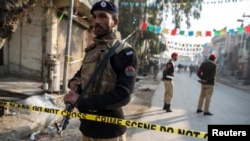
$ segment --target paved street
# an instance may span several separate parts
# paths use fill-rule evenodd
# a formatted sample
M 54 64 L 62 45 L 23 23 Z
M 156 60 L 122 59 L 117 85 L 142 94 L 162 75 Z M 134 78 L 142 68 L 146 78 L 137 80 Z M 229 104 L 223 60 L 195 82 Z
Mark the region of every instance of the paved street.
M 179 73 L 176 73 L 174 91 L 174 96 L 172 105 L 173 111 L 172 113 L 167 113 L 162 110 L 164 87 L 162 82 L 157 86 L 152 84 L 152 88 L 156 90 L 152 99 L 152 106 L 144 112 L 142 118 L 138 121 L 145 123 L 149 123 L 164 126 L 180 129 L 191 130 L 203 132 L 207 132 L 207 124 L 250 124 L 250 112 L 248 109 L 250 106 L 250 87 L 248 86 L 241 85 L 240 81 L 229 78 L 221 78 L 216 84 L 213 98 L 212 99 L 210 110 L 214 115 L 212 116 L 205 116 L 202 114 L 196 114 L 196 108 L 200 91 L 200 84 L 197 82 L 198 78 L 194 73 L 191 78 L 188 72 L 183 72 Z M 12 79 L 14 78 L 9 79 L 1 79 L 0 86 L 1 94 L 7 95 L 7 91 L 10 97 L 11 96 L 23 98 L 32 95 L 36 95 L 36 96 L 29 98 L 29 103 L 25 103 L 27 104 L 51 107 L 50 99 L 49 95 L 39 95 L 40 88 L 42 84 L 39 82 L 34 82 Z M 128 141 L 163 141 L 167 140 L 176 141 L 200 141 L 204 139 L 182 135 L 137 128 L 129 128 L 128 132 L 129 136 Z M 48 121 L 52 121 L 57 117 L 49 114 L 43 114 L 44 116 L 42 119 L 40 114 L 34 111 L 33 119 L 39 119 L 41 123 Z M 24 128 L 19 128 L 7 134 L 13 134 L 13 132 L 18 133 L 14 136 L 21 136 L 22 132 L 19 132 Z M 37 125 L 32 122 L 27 122 L 27 125 L 31 124 L 32 126 Z M 151 84 L 148 84 L 143 87 L 151 88 Z M 159 80 L 161 76 L 161 71 L 158 76 Z M 22 117 L 20 122 L 25 123 Z M 46 103 L 44 102 L 44 98 L 46 98 Z M 128 118 L 126 120 L 134 120 Z M 229 86 L 223 84 L 225 84 L 231 85 Z M 37 101 L 42 99 L 43 101 Z
M 199 131 L 203 132 L 207 132 L 207 125 L 212 124 L 250 124 L 250 113 L 249 109 L 250 105 L 250 91 L 245 89 L 243 91 L 230 86 L 227 86 L 218 82 L 216 84 L 215 89 L 210 108 L 210 111 L 215 115 L 211 116 L 204 116 L 202 113 L 198 114 L 196 113 L 196 109 L 200 91 L 200 83 L 197 82 L 198 79 L 196 75 L 194 74 L 190 77 L 188 72 L 184 72 L 180 73 L 177 73 L 175 78 L 174 95 L 172 103 L 173 113 L 167 113 L 162 110 L 163 102 L 163 98 L 164 88 L 163 81 L 159 84 L 156 90 L 152 100 L 152 107 L 145 112 L 142 117 L 139 121 L 144 122 L 165 126 L 182 129 Z M 162 141 L 166 140 L 177 141 L 193 141 L 204 140 L 204 139 L 187 136 L 182 135 L 156 131 L 151 130 L 130 128 L 129 131 L 133 130 L 134 134 L 131 138 L 131 141 Z M 158 75 L 159 78 L 161 75 Z

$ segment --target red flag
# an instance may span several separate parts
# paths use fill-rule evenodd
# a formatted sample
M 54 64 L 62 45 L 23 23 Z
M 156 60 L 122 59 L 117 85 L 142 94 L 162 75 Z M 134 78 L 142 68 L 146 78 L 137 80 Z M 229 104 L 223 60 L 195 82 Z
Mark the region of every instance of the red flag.
M 250 25 L 249 25 L 245 27 L 245 31 L 246 33 L 250 33 Z
M 208 37 L 209 36 L 210 38 L 211 34 L 211 31 L 206 31 L 205 35 Z
M 174 28 L 171 32 L 171 35 L 176 35 L 177 30 L 175 29 Z
M 141 24 L 141 30 L 146 30 L 148 25 L 146 24 L 148 23 L 144 22 Z

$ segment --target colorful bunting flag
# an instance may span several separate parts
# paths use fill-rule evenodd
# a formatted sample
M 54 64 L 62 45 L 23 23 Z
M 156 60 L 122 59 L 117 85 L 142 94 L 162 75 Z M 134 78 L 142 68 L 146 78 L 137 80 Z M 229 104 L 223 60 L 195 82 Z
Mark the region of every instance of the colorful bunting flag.
M 245 27 L 245 31 L 246 33 L 250 33 L 250 25 L 249 25 Z
M 205 36 L 207 37 L 211 37 L 211 31 L 206 31 Z
M 148 27 L 148 31 L 153 32 L 154 30 L 154 25 L 150 24 Z
M 153 3 L 151 2 L 152 3 L 142 2 L 126 1 L 121 1 L 121 6 L 126 7 L 140 7 L 144 8 L 149 7 L 158 8 L 163 5 L 161 2 L 155 3 L 154 1 Z M 243 0 L 231 0 L 231 1 L 229 0 L 219 0 L 221 1 L 215 0 L 204 0 L 203 3 L 204 4 L 223 4 L 223 1 L 224 1 L 224 3 L 241 2 L 245 1 Z M 179 7 L 180 3 L 173 3 L 173 5 L 178 5 Z M 184 5 L 185 5 L 185 3 L 181 3 Z M 167 5 L 169 4 L 164 4 Z M 246 1 L 248 0 L 245 0 Z
M 154 32 L 158 34 L 162 33 L 165 34 L 169 34 L 173 36 L 177 35 L 185 35 L 185 31 L 183 30 L 172 29 L 170 33 L 170 29 L 166 28 L 163 28 L 163 29 L 159 26 L 157 26 L 143 22 L 141 25 L 141 30 L 147 30 L 151 32 Z M 237 31 L 233 30 L 235 29 L 229 29 L 228 32 L 226 27 L 221 30 L 214 30 L 213 32 L 213 36 L 227 35 L 228 34 L 232 35 L 236 32 L 240 34 L 246 33 L 250 33 L 250 25 L 249 25 L 245 27 L 241 27 L 237 28 Z M 204 35 L 202 31 L 196 31 L 195 33 L 195 37 L 202 37 L 200 36 L 211 37 L 212 35 L 212 31 L 206 31 L 205 30 Z M 188 36 L 194 36 L 194 31 L 188 31 Z M 177 33 L 178 31 L 178 34 Z
M 221 30 L 220 31 L 220 35 L 226 35 L 227 34 L 227 30 L 226 27 Z
M 238 27 L 240 28 L 237 28 L 238 33 L 243 34 L 244 32 L 244 28 L 242 27 Z
M 196 37 L 201 37 L 202 36 L 202 32 L 201 31 L 197 31 L 196 33 Z
M 148 25 L 146 22 L 143 22 L 141 25 L 141 30 L 146 30 Z
M 162 32 L 161 31 L 161 27 L 159 26 L 155 28 L 155 32 L 158 33 Z
M 188 34 L 188 36 L 193 36 L 194 34 L 194 32 L 193 31 L 189 31 Z
M 214 34 L 216 36 L 220 36 L 220 31 L 216 31 L 215 29 Z
M 175 29 L 174 28 L 171 32 L 171 35 L 176 35 L 177 30 Z
M 167 34 L 169 33 L 169 30 L 166 28 L 164 28 L 162 32 L 162 33 Z
M 234 29 L 229 29 L 228 33 L 230 34 L 228 35 L 233 35 L 235 33 Z
M 182 30 L 180 31 L 179 32 L 180 35 L 184 35 L 185 33 L 186 32 Z

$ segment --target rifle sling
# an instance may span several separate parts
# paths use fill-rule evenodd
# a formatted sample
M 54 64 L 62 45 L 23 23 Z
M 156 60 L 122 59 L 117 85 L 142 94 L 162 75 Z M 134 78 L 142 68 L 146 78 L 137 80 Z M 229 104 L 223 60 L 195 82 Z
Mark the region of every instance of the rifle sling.
M 109 59 L 114 53 L 117 47 L 118 48 L 120 46 L 120 42 L 118 39 L 115 44 L 111 47 L 109 51 L 101 61 L 99 65 L 97 67 L 89 80 L 85 86 L 82 90 L 79 97 L 78 98 L 74 104 L 73 107 L 75 107 L 79 101 L 81 96 L 83 96 L 86 92 L 88 88 L 91 84 L 96 78 L 99 72 L 102 70 Z

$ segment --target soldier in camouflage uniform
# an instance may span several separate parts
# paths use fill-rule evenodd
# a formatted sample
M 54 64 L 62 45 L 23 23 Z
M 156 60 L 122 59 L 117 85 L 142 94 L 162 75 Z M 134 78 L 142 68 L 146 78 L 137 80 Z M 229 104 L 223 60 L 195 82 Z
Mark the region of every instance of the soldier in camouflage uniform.
M 95 4 L 91 9 L 91 13 L 93 17 L 93 30 L 96 36 L 94 39 L 94 43 L 90 44 L 86 49 L 86 53 L 82 65 L 80 69 L 69 82 L 68 86 L 71 90 L 64 96 L 64 102 L 74 104 L 79 97 L 79 101 L 76 105 L 76 108 L 82 113 L 87 113 L 91 114 L 124 119 L 124 115 L 122 107 L 129 103 L 131 94 L 133 93 L 138 66 L 137 63 L 137 52 L 129 44 L 120 40 L 120 37 L 116 29 L 119 22 L 118 15 L 118 9 L 112 2 L 100 1 Z M 82 135 L 82 141 L 126 141 L 126 133 L 127 127 L 119 125 L 98 122 L 82 119 L 80 119 L 81 123 L 80 128 Z M 117 40 L 121 41 L 121 45 L 115 50 L 115 54 L 110 58 L 103 70 L 100 70 L 100 72 L 85 94 L 80 96 L 74 91 L 78 84 L 81 83 L 82 89 L 89 80 L 92 74 L 100 62 Z

